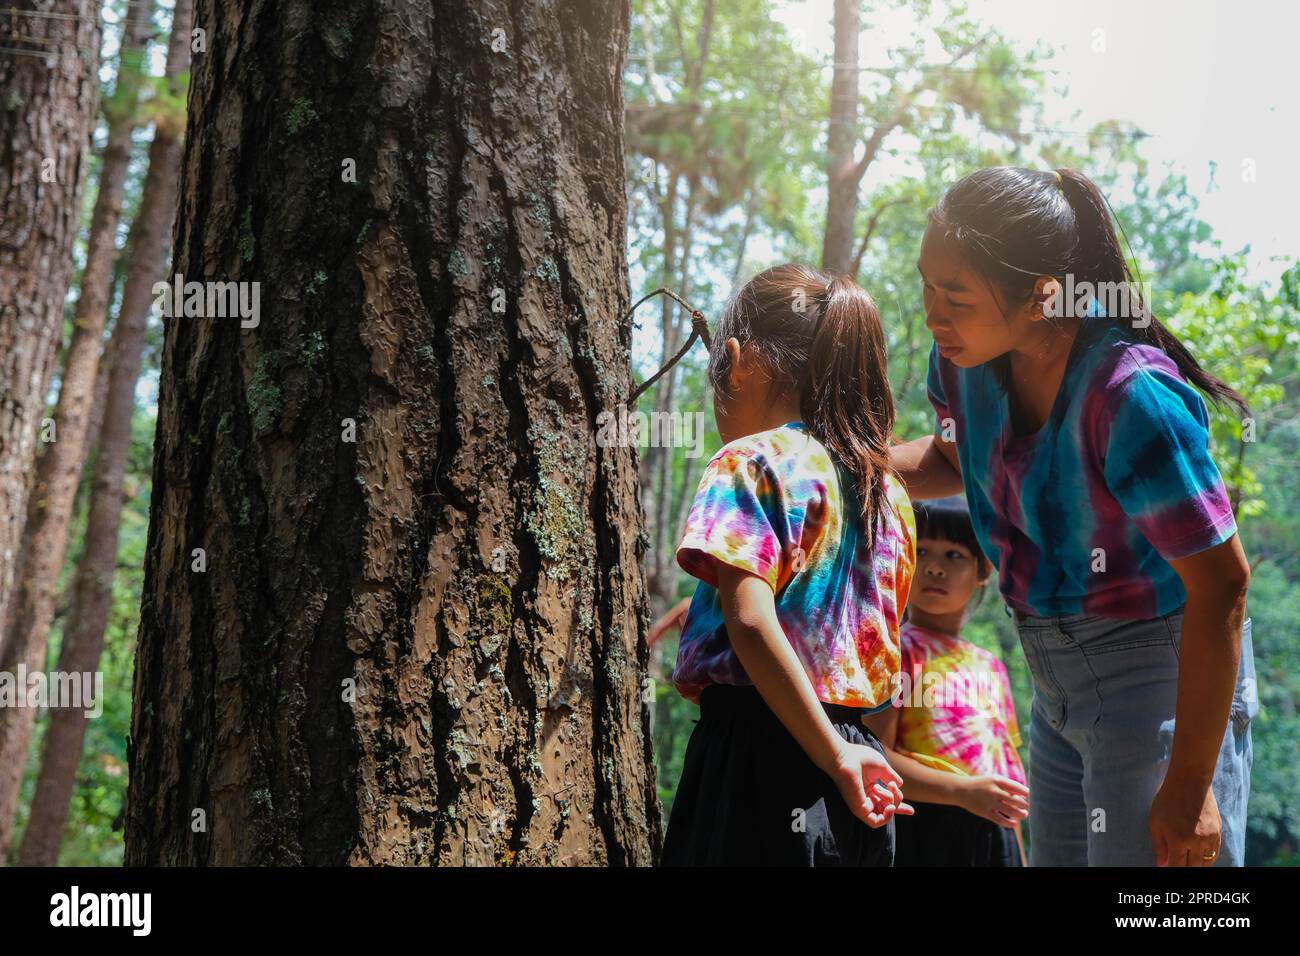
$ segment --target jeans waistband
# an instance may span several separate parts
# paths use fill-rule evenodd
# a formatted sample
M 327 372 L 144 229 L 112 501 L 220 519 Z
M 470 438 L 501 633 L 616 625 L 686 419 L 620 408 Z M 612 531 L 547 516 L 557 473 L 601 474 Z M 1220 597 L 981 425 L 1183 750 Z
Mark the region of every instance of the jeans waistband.
M 1008 605 L 1004 604 L 1004 611 L 1014 624 L 1053 625 L 1059 625 L 1106 619 L 1102 616 L 1079 613 L 1048 615 L 1039 615 L 1015 609 Z M 1164 615 L 1158 615 L 1150 620 L 1173 617 L 1185 611 L 1185 604 Z M 1109 618 L 1118 622 L 1125 621 L 1147 620 L 1147 618 Z

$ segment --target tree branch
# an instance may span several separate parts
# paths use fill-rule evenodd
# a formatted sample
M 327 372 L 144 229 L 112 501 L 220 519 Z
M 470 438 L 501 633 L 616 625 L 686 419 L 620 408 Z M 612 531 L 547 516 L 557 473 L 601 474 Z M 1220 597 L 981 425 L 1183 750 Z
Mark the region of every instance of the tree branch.
M 864 154 L 851 170 L 854 184 L 860 183 L 870 165 L 874 160 L 885 137 L 902 123 L 906 116 L 907 111 L 920 93 L 924 91 L 925 87 L 914 87 L 905 91 L 901 96 L 898 104 L 888 121 L 875 127 L 866 142 Z M 977 37 L 968 44 L 958 50 L 947 63 L 933 66 L 928 69 L 947 69 L 955 66 L 988 41 L 988 33 Z M 923 70 L 928 67 L 919 67 Z
M 906 204 L 909 200 L 903 197 L 896 197 L 877 205 L 870 216 L 867 227 L 860 241 L 853 258 L 849 275 L 855 278 L 860 270 L 863 256 L 877 226 L 880 218 L 884 211 L 892 206 Z

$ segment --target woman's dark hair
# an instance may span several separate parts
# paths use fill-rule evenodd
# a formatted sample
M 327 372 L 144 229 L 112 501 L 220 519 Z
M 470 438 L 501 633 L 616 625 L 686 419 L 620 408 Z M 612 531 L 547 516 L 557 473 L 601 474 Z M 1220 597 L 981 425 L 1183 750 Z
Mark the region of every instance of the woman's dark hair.
M 951 187 L 931 212 L 928 219 L 958 249 L 972 268 L 1003 293 L 1005 300 L 1016 306 L 1028 301 L 1038 277 L 1047 276 L 1063 281 L 1069 272 L 1077 282 L 1126 284 L 1132 314 L 1142 314 L 1150 304 L 1143 303 L 1125 258 L 1108 203 L 1094 182 L 1076 169 L 1064 168 L 1049 173 L 1020 167 L 1004 166 L 978 169 Z M 1138 340 L 1163 350 L 1187 379 L 1220 405 L 1230 402 L 1248 414 L 1247 402 L 1238 392 L 1203 369 L 1185 346 L 1150 312 L 1148 324 L 1128 329 Z M 1009 383 L 1009 364 L 1003 355 L 993 367 L 1004 390 Z
M 962 494 L 944 498 L 913 502 L 918 541 L 925 538 L 949 541 L 963 545 L 970 551 L 977 564 L 977 578 L 986 583 L 993 566 L 981 549 L 971 522 L 967 501 Z M 982 585 L 975 606 L 981 604 L 985 592 Z
M 895 423 L 895 410 L 887 373 L 885 338 L 877 307 L 867 292 L 847 277 L 835 276 L 789 262 L 759 273 L 731 296 L 714 333 L 708 373 L 717 402 L 725 401 L 731 365 L 724 343 L 732 337 L 757 351 L 772 375 L 772 388 L 793 387 L 798 391 L 803 423 L 849 473 L 860 507 L 868 547 L 874 546 L 877 518 L 887 503 L 885 476 L 889 468 L 889 439 Z

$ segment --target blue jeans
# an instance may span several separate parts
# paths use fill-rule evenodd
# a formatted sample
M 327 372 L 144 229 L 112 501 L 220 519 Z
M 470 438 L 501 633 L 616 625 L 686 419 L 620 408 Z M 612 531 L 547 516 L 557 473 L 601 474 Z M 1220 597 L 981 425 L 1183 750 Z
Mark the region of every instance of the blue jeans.
M 1147 823 L 1150 807 L 1168 769 L 1174 732 L 1182 608 L 1164 617 L 1128 621 L 1081 615 L 1041 617 L 1011 611 L 1032 676 L 1034 691 L 1029 732 L 1030 866 L 1154 866 L 1156 859 Z M 1231 712 L 1211 785 L 1222 821 L 1222 844 L 1215 866 L 1244 866 L 1244 843 L 1252 757 L 1250 724 L 1258 709 L 1250 618 L 1243 623 L 1241 660 Z

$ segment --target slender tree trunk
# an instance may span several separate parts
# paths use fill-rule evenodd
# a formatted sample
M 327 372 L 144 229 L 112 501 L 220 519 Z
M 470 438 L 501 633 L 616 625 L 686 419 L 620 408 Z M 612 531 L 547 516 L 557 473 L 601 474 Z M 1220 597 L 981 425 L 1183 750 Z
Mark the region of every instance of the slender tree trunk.
M 680 542 L 684 535 L 690 509 L 694 501 L 694 493 L 698 477 L 693 459 L 684 458 L 682 474 L 678 498 L 678 510 L 676 518 L 673 524 L 674 532 L 674 541 Z M 670 593 L 668 597 L 671 601 L 675 595 Z
M 127 247 L 131 263 L 114 332 L 99 441 L 82 556 L 73 581 L 73 609 L 65 626 L 58 670 L 71 674 L 98 670 L 112 601 L 112 588 L 118 552 L 120 519 L 124 503 L 124 480 L 131 443 L 135 388 L 139 377 L 154 286 L 165 272 L 176 202 L 181 150 L 179 133 L 164 123 L 157 126 L 149 154 L 149 165 L 138 212 Z M 43 759 L 19 860 L 23 866 L 56 866 L 88 722 L 79 710 L 59 709 L 52 712 L 43 742 Z M 166 72 L 174 96 L 185 92 L 182 77 L 190 68 L 191 0 L 175 0 Z
M 660 208 L 664 231 L 662 284 L 665 288 L 673 286 L 677 275 L 676 255 L 677 231 L 675 218 L 678 183 L 678 175 L 671 167 L 667 172 L 667 181 Z M 660 461 L 669 451 L 650 443 L 640 460 L 639 475 L 643 516 L 654 516 L 657 512 L 657 503 L 662 492 L 660 485 Z M 662 295 L 660 305 L 660 324 L 663 343 L 659 365 L 663 366 L 676 351 L 675 336 L 677 303 L 670 297 Z M 661 592 L 660 571 L 657 547 L 651 545 L 649 551 L 647 583 L 648 595 L 652 597 Z M 676 372 L 673 368 L 651 390 L 655 400 L 655 410 L 662 408 L 662 392 L 666 383 Z M 647 538 L 652 538 L 655 529 L 652 523 L 647 530 Z
M 98 4 L 87 0 L 57 0 L 38 4 L 30 0 L 9 0 L 11 9 L 0 21 L 0 623 L 6 619 L 29 496 L 33 452 L 62 332 L 64 300 L 72 272 L 72 248 L 81 218 L 81 193 L 88 166 L 88 148 L 98 100 Z
M 651 446 L 655 451 L 655 507 L 650 516 L 652 549 L 650 553 L 650 595 L 658 611 L 664 610 L 675 578 L 675 563 L 672 559 L 674 544 L 670 539 L 672 531 L 669 518 L 673 493 L 672 473 L 675 449 L 653 441 Z M 693 183 L 686 198 L 687 212 L 681 237 L 680 266 L 674 290 L 689 302 L 689 267 L 693 236 Z M 676 381 L 680 366 L 675 366 L 657 383 L 655 411 L 666 416 L 673 411 Z M 687 333 L 682 326 L 690 321 L 683 308 L 674 303 L 666 339 L 671 345 L 670 357 L 679 349 Z
M 634 450 L 597 441 L 597 416 L 625 400 L 629 389 L 622 82 L 629 4 L 300 0 L 207 0 L 196 17 L 215 47 L 196 59 L 176 233 L 176 269 L 189 281 L 261 281 L 261 323 L 242 332 L 237 318 L 166 319 L 148 554 L 135 677 L 126 837 L 128 864 L 650 864 L 659 846 L 660 818 L 643 686 L 647 661 Z
M 36 475 L 29 501 L 20 578 L 15 583 L 0 670 L 15 674 L 24 663 L 29 673 L 44 669 L 48 639 L 58 593 L 58 582 L 66 555 L 68 531 L 80 476 L 105 322 L 108 296 L 140 84 L 142 55 L 152 28 L 150 6 L 128 7 L 116 91 L 106 105 L 108 131 L 69 346 L 66 352 L 54 420 L 55 439 L 47 443 L 37 462 Z M 37 711 L 32 707 L 0 708 L 0 859 L 7 854 L 16 818 L 19 794 Z
M 652 547 L 650 554 L 649 590 L 656 612 L 667 609 L 676 576 L 671 517 L 673 493 L 672 477 L 674 449 L 653 444 L 649 448 L 649 473 L 653 476 L 654 508 L 650 510 Z M 673 221 L 673 245 L 665 249 L 665 285 L 676 283 L 676 291 L 689 302 L 690 274 L 696 215 L 699 208 L 696 176 L 686 173 L 685 217 L 679 234 Z M 696 56 L 689 66 L 685 102 L 698 103 L 707 69 L 717 0 L 705 0 L 696 37 Z M 690 317 L 673 299 L 663 299 L 664 360 L 675 354 L 689 332 Z M 666 414 L 673 411 L 679 367 L 673 367 L 656 386 L 656 411 Z M 670 202 L 665 206 L 666 222 L 675 216 L 678 172 L 673 172 Z M 695 129 L 699 128 L 700 120 L 697 113 Z
M 103 421 L 103 411 L 107 396 L 108 379 L 112 360 L 111 342 L 106 344 L 100 357 L 94 391 L 89 410 L 86 437 L 82 450 L 81 461 L 78 471 L 80 478 L 72 508 L 71 527 L 81 526 L 80 519 L 88 510 L 92 492 L 89 469 L 93 466 Z M 70 605 L 74 582 L 69 580 L 56 608 L 55 619 L 59 619 Z M 128 255 L 132 240 L 129 235 L 124 252 Z M 4 652 L 0 647 L 0 657 Z
M 757 212 L 758 198 L 757 193 L 752 188 L 747 195 L 745 207 L 745 216 L 737 248 L 735 263 L 732 270 L 731 281 L 733 286 L 738 285 L 742 272 L 755 217 Z
M 859 75 L 860 0 L 834 0 L 834 52 L 827 162 L 828 188 L 827 218 L 822 255 L 822 268 L 836 274 L 848 274 L 853 254 L 854 225 L 858 204 L 858 190 L 862 174 L 853 158 L 859 137 L 858 123 L 860 90 Z

